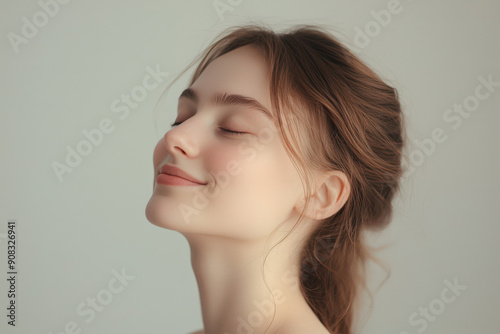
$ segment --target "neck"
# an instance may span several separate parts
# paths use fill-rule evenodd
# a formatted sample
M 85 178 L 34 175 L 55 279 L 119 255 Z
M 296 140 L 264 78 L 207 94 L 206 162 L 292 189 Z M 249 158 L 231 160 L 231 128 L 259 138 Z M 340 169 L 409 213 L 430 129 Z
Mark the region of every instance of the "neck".
M 191 249 L 191 261 L 199 290 L 205 334 L 254 333 L 264 333 L 271 323 L 267 333 L 276 333 L 294 313 L 300 310 L 307 312 L 312 312 L 304 299 L 298 285 L 300 262 L 300 242 L 292 234 L 269 252 L 270 248 L 278 242 L 283 235 L 273 239 L 268 244 L 264 241 L 244 241 L 214 236 L 194 234 L 185 234 Z M 273 312 L 276 304 L 276 313 Z

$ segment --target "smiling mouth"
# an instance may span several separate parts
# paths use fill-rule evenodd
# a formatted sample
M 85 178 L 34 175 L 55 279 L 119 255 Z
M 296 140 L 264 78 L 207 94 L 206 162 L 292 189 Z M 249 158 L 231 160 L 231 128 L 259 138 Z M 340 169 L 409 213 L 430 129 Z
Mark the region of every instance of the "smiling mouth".
M 172 175 L 167 173 L 159 173 L 156 179 L 157 183 L 164 185 L 179 186 L 201 186 L 205 185 L 205 184 L 192 181 L 176 175 Z
M 185 180 L 189 182 L 198 184 L 203 185 L 207 184 L 206 183 L 202 183 L 197 181 L 194 181 L 190 179 L 188 179 L 178 175 L 167 173 L 161 173 L 159 174 L 163 174 L 178 178 L 181 178 L 179 179 Z
M 169 176 L 181 179 L 192 184 L 203 185 L 207 184 L 207 182 L 203 182 L 197 179 L 182 169 L 176 166 L 167 164 L 165 164 L 157 171 L 161 174 L 158 177 L 162 175 L 169 175 Z M 170 178 L 170 180 L 175 180 L 172 178 Z

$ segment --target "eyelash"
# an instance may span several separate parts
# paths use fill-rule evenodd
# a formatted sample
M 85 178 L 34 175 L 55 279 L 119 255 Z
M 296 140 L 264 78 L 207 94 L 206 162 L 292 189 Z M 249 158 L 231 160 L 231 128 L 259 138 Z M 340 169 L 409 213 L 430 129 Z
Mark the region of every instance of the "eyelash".
M 234 131 L 227 129 L 223 128 L 219 128 L 221 131 L 231 135 L 241 135 L 246 134 L 246 132 L 242 132 Z M 171 124 L 172 127 L 178 125 L 182 123 L 183 122 L 175 122 Z

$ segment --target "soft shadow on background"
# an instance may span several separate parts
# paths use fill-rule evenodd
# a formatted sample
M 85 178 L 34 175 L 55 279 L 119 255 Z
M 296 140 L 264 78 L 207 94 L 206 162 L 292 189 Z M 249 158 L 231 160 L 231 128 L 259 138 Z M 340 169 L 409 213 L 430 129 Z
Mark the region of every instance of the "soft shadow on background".
M 391 276 L 374 295 L 374 308 L 360 333 L 494 333 L 497 329 L 500 272 L 497 257 L 499 187 L 498 124 L 500 120 L 500 41 L 499 3 L 495 1 L 372 1 L 368 2 L 336 1 L 135 1 L 21 1 L 0 3 L 2 72 L 1 76 L 0 163 L 0 276 L 7 277 L 8 221 L 16 220 L 16 327 L 7 325 L 8 280 L 0 279 L 1 333 L 70 333 L 79 329 L 84 333 L 186 333 L 203 327 L 196 283 L 191 270 L 188 244 L 180 234 L 154 226 L 145 219 L 144 208 L 151 194 L 153 179 L 152 155 L 154 146 L 176 116 L 176 98 L 187 82 L 188 74 L 172 87 L 156 121 L 154 107 L 166 86 L 222 29 L 239 24 L 263 22 L 279 30 L 297 24 L 325 25 L 399 91 L 408 122 L 412 147 L 402 193 L 395 203 L 394 219 L 386 230 L 371 236 L 372 246 L 389 246 L 377 254 L 391 270 Z M 386 275 L 380 267 L 371 266 L 369 286 L 375 291 Z

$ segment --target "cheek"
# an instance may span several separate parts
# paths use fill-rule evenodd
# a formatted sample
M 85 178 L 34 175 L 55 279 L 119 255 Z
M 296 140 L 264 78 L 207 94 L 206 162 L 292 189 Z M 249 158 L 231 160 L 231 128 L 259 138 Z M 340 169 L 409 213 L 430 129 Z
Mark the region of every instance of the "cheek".
M 215 195 L 209 199 L 205 217 L 212 222 L 212 226 L 228 234 L 242 238 L 259 238 L 267 235 L 280 223 L 288 217 L 293 207 L 297 192 L 296 182 L 293 178 L 292 166 L 287 162 L 288 158 L 283 156 L 276 148 L 270 147 L 260 150 L 250 146 L 245 146 L 245 150 L 230 149 L 214 151 L 209 160 L 211 173 L 215 180 L 215 186 L 212 190 Z

